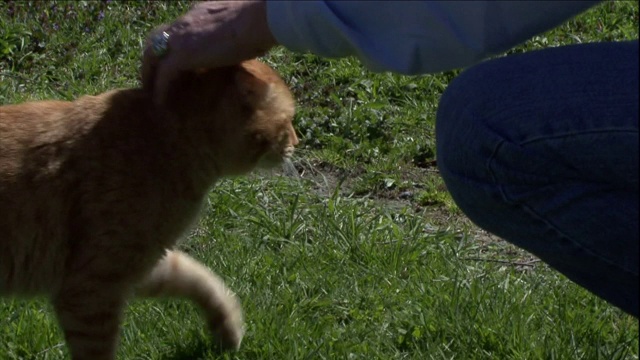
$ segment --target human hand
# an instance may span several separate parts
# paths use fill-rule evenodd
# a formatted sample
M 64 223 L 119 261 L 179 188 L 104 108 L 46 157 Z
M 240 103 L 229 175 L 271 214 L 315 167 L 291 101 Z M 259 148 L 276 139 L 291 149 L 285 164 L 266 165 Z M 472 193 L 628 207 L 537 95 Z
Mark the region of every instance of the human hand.
M 161 101 L 166 94 L 169 83 L 179 72 L 203 67 L 209 68 L 232 65 L 264 54 L 277 43 L 268 26 L 265 0 L 232 1 L 211 1 L 199 3 L 184 15 L 169 25 L 162 25 L 152 31 L 147 39 L 143 56 L 142 79 L 143 87 L 153 92 L 156 101 Z M 154 38 L 164 31 L 169 34 L 165 54 L 159 54 L 153 50 Z

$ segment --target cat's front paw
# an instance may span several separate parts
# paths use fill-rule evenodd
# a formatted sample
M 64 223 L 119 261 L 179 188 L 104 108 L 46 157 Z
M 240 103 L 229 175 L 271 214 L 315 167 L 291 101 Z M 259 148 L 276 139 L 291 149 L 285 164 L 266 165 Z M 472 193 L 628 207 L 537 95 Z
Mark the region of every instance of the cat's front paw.
M 214 335 L 220 346 L 224 350 L 238 350 L 240 346 L 244 333 L 244 324 L 241 307 L 236 297 L 232 295 L 227 300 L 226 308 L 224 312 L 216 317 L 208 319 L 208 325 L 211 331 Z

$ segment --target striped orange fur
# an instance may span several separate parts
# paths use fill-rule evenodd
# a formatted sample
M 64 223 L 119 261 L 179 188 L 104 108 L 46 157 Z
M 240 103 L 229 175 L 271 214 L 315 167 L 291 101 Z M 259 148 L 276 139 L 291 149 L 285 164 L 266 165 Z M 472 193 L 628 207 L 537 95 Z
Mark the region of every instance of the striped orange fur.
M 252 59 L 237 66 L 184 73 L 173 81 L 165 103 L 155 105 L 146 90 L 140 89 L 115 90 L 96 96 L 84 96 L 72 102 L 46 101 L 0 106 L 0 296 L 44 295 L 51 299 L 73 359 L 114 359 L 123 306 L 133 293 L 143 296 L 175 296 L 189 299 L 202 308 L 208 324 L 224 347 L 238 348 L 243 334 L 240 303 L 219 277 L 193 259 L 172 248 L 197 217 L 204 198 L 218 178 L 246 173 L 257 166 L 274 164 L 290 155 L 298 141 L 293 128 L 294 100 L 286 85 L 270 67 Z

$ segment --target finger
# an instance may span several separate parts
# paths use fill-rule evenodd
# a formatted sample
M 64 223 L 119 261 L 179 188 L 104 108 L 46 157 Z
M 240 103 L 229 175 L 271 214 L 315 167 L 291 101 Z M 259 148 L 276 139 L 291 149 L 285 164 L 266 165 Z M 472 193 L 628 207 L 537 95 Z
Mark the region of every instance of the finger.
M 168 72 L 160 70 L 170 68 L 175 61 L 175 55 L 171 55 L 167 52 L 171 49 L 171 45 L 167 43 L 165 52 L 161 53 L 155 48 L 157 45 L 157 40 L 163 33 L 171 31 L 171 26 L 164 24 L 152 30 L 147 38 L 145 49 L 143 53 L 143 66 L 142 71 L 143 89 L 152 94 L 155 104 L 162 104 L 166 96 L 167 82 L 172 78 L 166 78 L 173 75 L 161 75 Z M 172 41 L 171 37 L 169 37 L 168 41 Z
M 169 86 L 172 80 L 177 77 L 177 76 L 180 71 L 171 62 L 171 60 L 166 59 L 158 65 L 156 72 L 155 83 L 154 96 L 154 100 L 157 105 L 165 104 L 165 101 L 169 91 Z
M 145 41 L 142 59 L 142 68 L 141 73 L 143 89 L 152 92 L 154 89 L 157 69 L 160 59 L 153 50 L 153 43 L 155 38 L 170 26 L 164 24 L 157 27 L 149 33 Z
M 154 57 L 151 50 L 150 60 L 146 61 L 145 76 L 152 77 L 147 79 L 149 85 L 153 92 L 154 99 L 157 104 L 164 104 L 169 91 L 170 84 L 181 72 L 203 68 L 212 68 L 234 64 L 240 62 L 236 60 L 229 60 L 224 58 L 224 53 L 231 45 L 227 45 L 234 40 L 230 38 L 217 41 L 218 46 L 210 46 L 195 35 L 180 33 L 171 34 L 171 29 L 169 29 L 170 35 L 168 53 L 160 59 Z M 221 58 L 225 60 L 220 61 Z
M 142 88 L 146 91 L 152 93 L 154 89 L 154 85 L 156 73 L 158 62 L 157 58 L 151 52 L 149 48 L 146 48 L 143 52 L 143 57 L 141 73 Z

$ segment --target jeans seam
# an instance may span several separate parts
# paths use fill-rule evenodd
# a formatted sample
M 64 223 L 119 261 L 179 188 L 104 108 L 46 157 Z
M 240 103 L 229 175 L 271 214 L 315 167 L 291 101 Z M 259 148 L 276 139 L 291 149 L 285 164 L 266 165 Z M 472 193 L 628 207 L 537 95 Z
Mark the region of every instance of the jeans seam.
M 524 203 L 520 203 L 510 200 L 503 187 L 500 183 L 495 173 L 494 174 L 492 164 L 497 154 L 502 146 L 506 141 L 501 139 L 496 145 L 485 165 L 492 181 L 497 187 L 501 196 L 504 200 L 508 204 L 521 206 L 524 211 L 534 218 L 540 221 L 581 250 L 608 265 L 634 276 L 638 276 L 638 274 L 619 266 L 614 262 L 600 256 L 592 250 L 575 241 L 569 236 L 567 235 L 556 226 L 539 214 L 532 208 Z
M 518 144 L 521 146 L 533 144 L 539 141 L 545 140 L 556 139 L 560 139 L 571 136 L 580 135 L 594 134 L 615 133 L 622 133 L 637 134 L 639 129 L 632 128 L 628 129 L 612 128 L 607 129 L 586 130 L 567 132 L 561 134 L 557 134 L 553 136 L 540 136 L 531 138 Z M 495 154 L 493 152 L 492 156 Z

